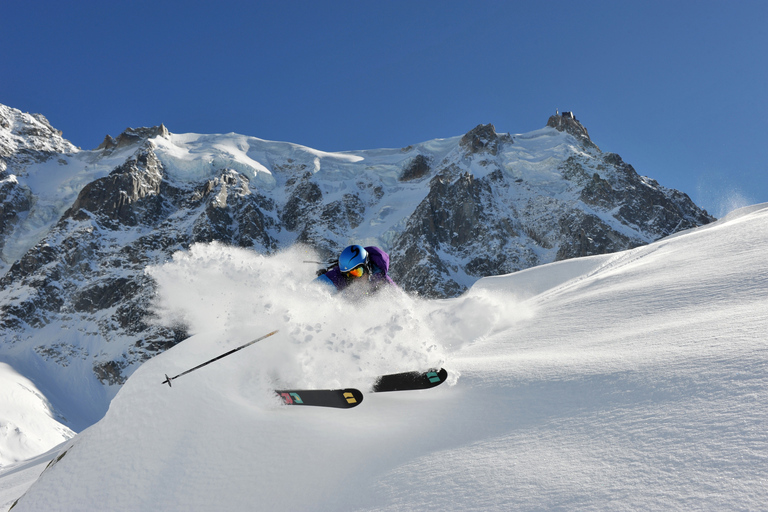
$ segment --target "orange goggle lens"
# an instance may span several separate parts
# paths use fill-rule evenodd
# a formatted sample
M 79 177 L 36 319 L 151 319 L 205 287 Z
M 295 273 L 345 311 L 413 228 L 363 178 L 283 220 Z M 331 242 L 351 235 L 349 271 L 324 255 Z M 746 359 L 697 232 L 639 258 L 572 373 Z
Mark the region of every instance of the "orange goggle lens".
M 356 278 L 363 276 L 364 270 L 363 266 L 359 266 L 345 273 L 347 274 L 345 275 Z

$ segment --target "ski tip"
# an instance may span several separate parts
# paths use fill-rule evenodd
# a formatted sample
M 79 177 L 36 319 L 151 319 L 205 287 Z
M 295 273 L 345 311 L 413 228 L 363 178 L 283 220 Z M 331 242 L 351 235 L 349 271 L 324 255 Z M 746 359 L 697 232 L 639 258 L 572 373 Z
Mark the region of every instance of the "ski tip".
M 364 397 L 363 393 L 359 390 L 354 388 L 350 388 L 343 390 L 343 396 L 347 403 L 349 408 L 354 407 L 358 405 L 362 402 Z
M 414 371 L 392 374 L 383 375 L 377 378 L 372 388 L 372 392 L 402 391 L 428 389 L 437 386 L 442 383 L 447 379 L 448 373 L 443 367 L 439 369 L 431 369 L 427 371 Z
M 162 384 L 166 384 L 166 383 L 170 386 L 168 387 L 172 387 L 171 382 L 171 378 L 166 374 L 165 373 L 166 380 L 163 381 Z

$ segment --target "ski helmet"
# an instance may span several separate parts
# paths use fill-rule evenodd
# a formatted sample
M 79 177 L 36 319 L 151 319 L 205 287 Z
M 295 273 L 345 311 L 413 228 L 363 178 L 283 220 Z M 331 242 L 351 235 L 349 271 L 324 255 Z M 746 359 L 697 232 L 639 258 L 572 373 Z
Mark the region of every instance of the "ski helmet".
M 351 245 L 344 249 L 339 257 L 339 267 L 342 272 L 348 272 L 359 266 L 366 264 L 368 257 L 367 251 L 361 245 Z

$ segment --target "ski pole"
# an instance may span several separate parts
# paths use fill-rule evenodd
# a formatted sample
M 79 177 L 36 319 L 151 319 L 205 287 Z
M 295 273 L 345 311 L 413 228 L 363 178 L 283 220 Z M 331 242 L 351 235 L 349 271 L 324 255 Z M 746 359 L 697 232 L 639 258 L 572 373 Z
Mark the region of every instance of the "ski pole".
M 244 348 L 254 344 L 259 341 L 260 341 L 277 333 L 278 329 L 274 331 L 269 333 L 225 353 L 195 367 L 185 371 L 173 377 L 169 377 L 166 373 L 165 375 L 166 379 L 161 383 L 163 384 L 167 383 L 172 388 L 171 381 L 179 377 L 189 373 L 200 368 L 225 357 Z

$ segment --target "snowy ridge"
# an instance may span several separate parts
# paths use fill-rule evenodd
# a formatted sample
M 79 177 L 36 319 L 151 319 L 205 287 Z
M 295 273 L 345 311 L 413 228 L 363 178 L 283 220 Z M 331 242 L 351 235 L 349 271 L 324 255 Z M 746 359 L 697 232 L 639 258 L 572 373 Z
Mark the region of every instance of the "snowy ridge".
M 509 275 L 480 280 L 465 296 L 444 300 L 415 299 L 404 294 L 355 307 L 341 299 L 303 300 L 304 295 L 322 292 L 306 287 L 304 274 L 287 280 L 280 290 L 264 285 L 282 271 L 278 259 L 220 245 L 200 246 L 150 270 L 159 284 L 161 319 L 188 318 L 197 334 L 141 366 L 121 389 L 103 419 L 64 445 L 53 463 L 14 506 L 14 511 L 39 510 L 54 501 L 60 509 L 163 510 L 462 510 L 757 510 L 767 502 L 768 384 L 765 333 L 768 327 L 767 204 L 740 211 L 719 223 L 616 254 L 560 262 Z M 349 411 L 296 409 L 282 406 L 269 390 L 279 381 L 321 386 L 356 385 L 362 389 L 380 369 L 439 364 L 450 370 L 451 382 L 424 392 L 369 394 L 360 406 Z M 281 333 L 245 351 L 179 379 L 172 389 L 160 384 L 164 374 L 191 367 L 275 326 Z M 282 254 L 282 259 L 299 260 L 301 252 Z

